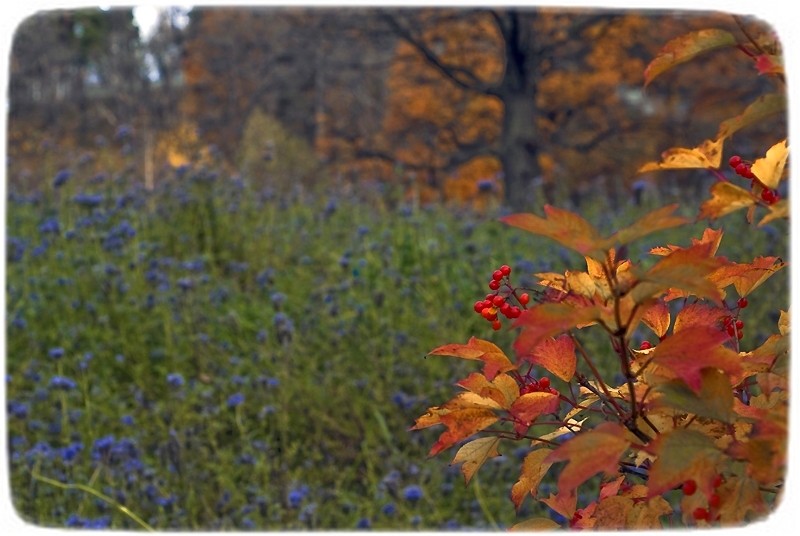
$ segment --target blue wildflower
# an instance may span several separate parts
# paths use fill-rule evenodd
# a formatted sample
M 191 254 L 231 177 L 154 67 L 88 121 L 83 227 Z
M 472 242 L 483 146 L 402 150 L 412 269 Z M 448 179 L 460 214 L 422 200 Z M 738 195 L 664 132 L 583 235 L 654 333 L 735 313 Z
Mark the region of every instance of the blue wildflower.
M 167 383 L 171 386 L 176 387 L 180 387 L 184 385 L 185 381 L 181 374 L 177 373 L 172 373 L 167 375 Z
M 60 233 L 60 225 L 56 217 L 51 217 L 44 221 L 38 228 L 39 232 L 44 234 L 49 233 L 56 234 Z
M 389 516 L 393 516 L 396 512 L 396 508 L 394 504 L 393 503 L 389 503 L 385 505 L 384 505 L 382 509 L 383 514 Z
M 76 383 L 72 380 L 68 378 L 60 376 L 53 376 L 49 381 L 50 386 L 57 389 L 70 390 L 76 388 Z
M 413 502 L 420 500 L 423 496 L 423 491 L 419 486 L 415 485 L 411 485 L 406 487 L 403 491 L 403 495 L 404 499 Z
M 241 393 L 236 393 L 232 395 L 227 399 L 227 407 L 234 407 L 239 405 L 243 403 L 245 399 L 244 395 Z
M 53 359 L 59 359 L 63 357 L 64 355 L 64 349 L 60 347 L 56 347 L 49 350 L 48 353 L 49 357 Z
M 68 170 L 60 170 L 56 175 L 53 181 L 53 188 L 59 188 L 64 185 L 71 176 L 71 172 Z
M 356 528 L 359 529 L 365 530 L 370 528 L 371 526 L 371 522 L 369 518 L 361 518 L 357 523 Z

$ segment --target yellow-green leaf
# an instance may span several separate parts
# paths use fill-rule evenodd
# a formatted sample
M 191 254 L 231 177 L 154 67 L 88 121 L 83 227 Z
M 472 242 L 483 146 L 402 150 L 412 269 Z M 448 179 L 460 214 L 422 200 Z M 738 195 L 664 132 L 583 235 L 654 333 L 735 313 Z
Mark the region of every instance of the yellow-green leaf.
M 789 149 L 786 144 L 787 139 L 782 141 L 772 146 L 767 152 L 765 157 L 757 159 L 750 168 L 752 172 L 764 186 L 770 189 L 776 189 L 782 177 L 787 158 L 789 153 Z
M 736 418 L 733 408 L 734 399 L 732 394 L 730 380 L 728 376 L 715 368 L 706 368 L 701 370 L 702 382 L 699 396 L 681 380 L 674 380 L 657 386 L 654 390 L 664 395 L 658 399 L 658 403 L 695 415 L 731 424 Z
M 717 29 L 706 29 L 689 33 L 674 39 L 667 43 L 647 67 L 644 74 L 645 82 L 645 87 L 658 75 L 674 66 L 692 59 L 697 55 L 717 48 L 736 45 L 736 39 L 732 34 L 726 31 Z
M 673 431 L 661 434 L 648 446 L 648 450 L 657 455 L 656 460 L 653 464 L 648 482 L 648 498 L 654 497 L 674 488 L 688 479 L 693 479 L 697 482 L 699 489 L 709 496 L 713 491 L 713 481 L 717 473 L 716 466 L 717 461 L 722 457 L 722 453 L 716 447 L 712 438 L 701 432 L 683 428 L 679 428 Z
M 777 93 L 763 95 L 747 107 L 741 115 L 727 120 L 720 124 L 717 139 L 723 139 L 727 138 L 740 129 L 776 113 L 786 110 L 786 99 L 785 95 Z
M 462 463 L 461 470 L 465 478 L 465 484 L 468 484 L 471 478 L 474 474 L 489 458 L 500 456 L 497 447 L 500 441 L 500 437 L 488 437 L 477 439 L 464 444 L 457 452 L 451 465 Z
M 790 206 L 788 200 L 782 199 L 766 207 L 771 211 L 763 217 L 758 224 L 758 228 L 776 219 L 789 217 L 789 212 Z

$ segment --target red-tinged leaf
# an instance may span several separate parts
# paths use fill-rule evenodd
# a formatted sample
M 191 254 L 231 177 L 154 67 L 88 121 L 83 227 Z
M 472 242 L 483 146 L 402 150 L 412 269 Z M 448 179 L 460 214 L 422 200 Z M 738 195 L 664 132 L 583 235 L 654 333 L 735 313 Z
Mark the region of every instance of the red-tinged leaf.
M 520 396 L 512 405 L 508 412 L 520 422 L 515 422 L 514 429 L 523 434 L 528 428 L 532 422 L 542 414 L 548 414 L 557 411 L 560 404 L 559 396 L 546 392 L 533 392 Z
M 457 382 L 456 385 L 460 386 L 483 397 L 490 398 L 499 404 L 505 409 L 508 409 L 513 401 L 519 397 L 519 386 L 515 380 L 506 374 L 500 374 L 490 383 L 483 374 L 473 372 L 470 376 Z
M 485 397 L 473 392 L 461 392 L 442 406 L 443 409 L 456 410 L 472 408 L 480 408 L 494 410 L 504 409 L 502 404 L 491 398 Z
M 599 500 L 601 501 L 604 499 L 617 495 L 620 489 L 621 485 L 625 478 L 623 474 L 614 480 L 603 485 L 600 490 Z
M 642 318 L 643 323 L 649 327 L 659 338 L 663 337 L 667 332 L 669 328 L 671 318 L 669 308 L 663 301 L 659 300 L 656 304 L 647 309 Z
M 786 144 L 787 139 L 772 146 L 767 152 L 765 157 L 757 159 L 751 166 L 751 171 L 766 188 L 773 189 L 777 188 L 782 177 L 787 158 L 789 153 L 789 149 Z
M 647 67 L 644 74 L 645 87 L 658 75 L 674 66 L 692 59 L 703 52 L 726 46 L 735 46 L 737 42 L 734 36 L 726 31 L 715 29 L 706 29 L 689 33 L 669 41 Z
M 668 337 L 657 346 L 651 355 L 652 362 L 673 372 L 676 376 L 684 381 L 696 393 L 700 392 L 702 381 L 702 368 L 714 367 L 721 369 L 727 374 L 734 375 L 741 371 L 739 354 L 721 345 L 730 338 L 726 333 L 713 328 L 699 326 L 683 329 L 679 336 L 673 335 Z
M 635 303 L 641 303 L 652 297 L 656 297 L 666 290 L 672 288 L 720 303 L 722 299 L 721 291 L 707 277 L 720 267 L 721 259 L 712 257 L 713 243 L 698 243 L 687 248 L 674 251 L 660 260 L 642 276 L 639 282 L 629 294 Z
M 744 297 L 748 295 L 770 277 L 786 266 L 787 264 L 777 257 L 766 257 L 760 256 L 748 265 L 749 269 L 736 279 L 733 284 L 739 296 Z
M 674 216 L 673 213 L 679 206 L 678 204 L 673 204 L 658 209 L 647 214 L 631 225 L 616 232 L 607 240 L 609 247 L 624 245 L 655 232 L 685 224 L 690 221 L 680 216 Z
M 755 66 L 758 71 L 759 75 L 764 74 L 784 74 L 784 69 L 781 58 L 777 56 L 766 54 L 762 54 L 757 57 Z
M 598 521 L 592 517 L 597 508 L 598 504 L 597 502 L 593 502 L 583 508 L 576 511 L 570 523 L 570 528 L 575 531 L 580 530 L 586 530 L 593 529 Z
M 720 522 L 723 527 L 732 526 L 740 527 L 744 525 L 747 517 L 750 513 L 760 516 L 765 514 L 770 510 L 764 501 L 757 481 L 747 477 L 732 477 L 716 490 L 722 499 L 718 510 L 720 517 Z
M 520 479 L 512 486 L 511 493 L 511 499 L 514 504 L 517 511 L 519 510 L 525 498 L 530 495 L 536 498 L 539 484 L 549 469 L 551 465 L 550 463 L 544 463 L 544 459 L 552 450 L 544 448 L 534 450 L 527 454 L 522 465 Z
M 557 513 L 566 518 L 571 520 L 575 513 L 577 504 L 577 493 L 575 489 L 569 490 L 563 490 L 559 489 L 558 494 L 552 494 L 547 498 L 540 499 L 540 502 L 544 503 Z
M 690 149 L 686 148 L 677 147 L 666 150 L 662 153 L 660 162 L 649 162 L 639 168 L 636 173 L 642 173 L 659 170 L 668 169 L 718 169 L 721 163 L 723 140 L 714 141 L 710 140 L 705 140 L 699 147 Z
M 734 398 L 734 402 L 733 409 L 736 413 L 744 417 L 759 420 L 763 419 L 767 415 L 767 410 L 761 409 L 751 405 L 746 405 L 736 398 Z
M 544 206 L 546 219 L 532 214 L 515 214 L 500 218 L 500 221 L 532 233 L 548 237 L 557 241 L 563 245 L 582 254 L 586 254 L 596 249 L 596 245 L 601 239 L 599 232 L 587 221 L 578 215 L 568 211 L 547 205 Z
M 760 227 L 776 219 L 784 218 L 788 218 L 790 206 L 788 200 L 782 199 L 777 202 L 772 204 L 767 207 L 770 212 L 763 217 L 757 224 Z
M 625 429 L 617 423 L 607 422 L 590 431 L 580 434 L 565 442 L 551 453 L 545 460 L 550 463 L 567 460 L 568 462 L 560 474 L 558 482 L 559 492 L 574 490 L 579 485 L 594 475 L 600 472 L 615 473 L 618 469 L 618 463 L 621 456 L 629 448 L 629 442 L 624 438 Z
M 621 530 L 625 529 L 628 515 L 634 505 L 634 501 L 630 498 L 621 496 L 614 496 L 599 502 L 596 508 L 594 514 L 596 521 L 594 528 L 599 531 L 608 530 Z
M 698 484 L 698 488 L 708 497 L 713 491 L 713 481 L 717 473 L 717 464 L 723 455 L 716 447 L 712 438 L 701 432 L 683 428 L 679 428 L 669 432 L 660 434 L 647 446 L 647 450 L 656 455 L 656 459 L 652 466 L 648 483 L 648 498 L 652 498 L 672 489 L 689 479 L 693 479 Z
M 548 518 L 533 518 L 514 525 L 507 530 L 510 531 L 515 532 L 524 531 L 526 532 L 531 531 L 552 531 L 559 530 L 561 526 Z
M 536 347 L 529 355 L 525 356 L 525 360 L 533 364 L 541 366 L 556 376 L 563 380 L 568 382 L 575 373 L 576 365 L 575 344 L 569 335 L 562 335 L 554 339 L 553 338 L 547 339 Z
M 773 93 L 771 94 L 763 95 L 747 107 L 742 114 L 736 117 L 725 121 L 720 125 L 717 138 L 722 139 L 729 137 L 741 128 L 760 121 L 769 116 L 786 110 L 787 102 L 785 94 Z
M 480 394 L 480 391 L 484 388 L 492 385 L 482 373 L 471 373 L 468 377 L 458 381 L 455 385 L 462 387 L 474 393 Z
M 715 182 L 709 190 L 713 197 L 701 204 L 698 220 L 707 218 L 712 221 L 740 209 L 754 206 L 759 202 L 759 198 L 754 195 L 749 191 L 744 189 L 729 182 Z
M 451 412 L 450 410 L 437 407 L 433 407 L 428 409 L 426 414 L 416 419 L 415 425 L 409 429 L 409 431 L 422 429 L 441 424 L 441 416 Z
M 751 438 L 746 442 L 736 441 L 726 450 L 726 454 L 735 459 L 747 462 L 747 475 L 765 485 L 769 485 L 784 476 L 783 457 L 779 452 L 773 440 Z
M 479 360 L 484 353 L 484 351 L 473 346 L 460 344 L 448 344 L 437 348 L 428 353 L 429 355 L 452 356 L 472 360 Z
M 433 446 L 429 454 L 430 458 L 458 442 L 471 436 L 498 421 L 499 417 L 491 410 L 478 408 L 471 408 L 452 411 L 446 414 L 440 415 L 441 422 L 449 429 L 440 435 L 438 440 Z
M 673 335 L 685 329 L 693 327 L 706 327 L 720 329 L 720 320 L 729 315 L 727 311 L 721 308 L 711 306 L 700 302 L 696 302 L 687 305 L 677 314 L 673 328 Z
M 518 357 L 528 354 L 546 339 L 562 333 L 577 326 L 597 320 L 600 316 L 599 307 L 593 306 L 577 309 L 565 303 L 548 303 L 536 306 L 523 312 L 513 325 L 514 329 L 522 326 L 523 330 L 513 345 Z
M 470 480 L 477 470 L 490 458 L 501 456 L 496 447 L 500 441 L 500 437 L 486 437 L 477 439 L 463 445 L 457 452 L 453 461 L 450 465 L 454 465 L 458 463 L 462 463 L 461 470 L 465 478 L 465 484 L 468 484 Z

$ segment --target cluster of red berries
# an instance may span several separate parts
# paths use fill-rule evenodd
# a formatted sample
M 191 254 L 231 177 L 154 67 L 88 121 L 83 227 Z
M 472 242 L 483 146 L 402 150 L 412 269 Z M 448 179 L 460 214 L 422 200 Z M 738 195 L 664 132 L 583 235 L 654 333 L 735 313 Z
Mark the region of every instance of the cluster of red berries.
M 740 340 L 743 336 L 743 331 L 744 323 L 743 321 L 732 316 L 729 316 L 724 318 L 722 323 L 729 336 L 733 337 L 735 336 Z M 748 303 L 747 298 L 740 298 L 737 303 L 740 310 L 747 307 Z
M 557 395 L 560 393 L 555 389 L 550 386 L 550 380 L 546 377 L 541 377 L 538 381 L 534 378 L 530 379 L 528 383 L 520 389 L 520 394 L 522 395 L 534 392 L 548 392 L 553 395 Z
M 703 508 L 699 507 L 694 510 L 693 514 L 694 520 L 704 520 L 708 522 L 712 521 L 712 512 L 715 514 L 721 503 L 721 499 L 720 495 L 716 493 L 712 493 L 708 501 L 708 508 Z M 688 480 L 682 484 L 682 488 L 684 495 L 691 496 L 697 491 L 697 483 L 693 480 Z M 713 486 L 715 489 L 721 486 L 724 482 L 722 475 L 717 474 L 713 482 Z M 713 519 L 715 522 L 720 516 L 714 514 Z
M 494 330 L 499 330 L 502 324 L 498 318 L 498 313 L 509 319 L 514 319 L 519 317 L 523 310 L 517 305 L 512 306 L 507 300 L 513 294 L 514 290 L 510 285 L 507 279 L 511 272 L 511 267 L 504 265 L 493 272 L 492 277 L 489 283 L 489 288 L 494 292 L 486 295 L 485 299 L 474 304 L 474 311 L 491 323 Z M 529 294 L 523 294 L 517 298 L 520 304 L 524 306 L 531 300 Z M 504 295 L 500 294 L 500 289 L 503 285 L 510 290 Z
M 729 159 L 729 164 L 737 174 L 747 179 L 751 180 L 751 189 L 756 178 L 751 169 L 751 165 L 742 160 L 740 156 L 734 155 Z M 780 200 L 780 195 L 775 191 L 764 188 L 761 194 L 761 198 L 768 204 L 772 204 Z

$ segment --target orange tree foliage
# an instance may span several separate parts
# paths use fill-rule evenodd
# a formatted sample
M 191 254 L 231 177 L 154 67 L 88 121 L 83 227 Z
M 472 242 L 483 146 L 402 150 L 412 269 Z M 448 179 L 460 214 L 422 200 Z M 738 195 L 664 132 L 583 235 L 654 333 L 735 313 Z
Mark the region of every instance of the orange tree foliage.
M 689 221 L 674 214 L 679 205 L 663 206 L 607 237 L 576 213 L 546 205 L 544 218 L 533 214 L 514 214 L 500 219 L 508 225 L 549 238 L 585 257 L 585 268 L 537 275 L 542 290 L 514 287 L 510 268 L 504 265 L 492 274 L 492 294 L 475 304 L 475 310 L 500 330 L 500 315 L 514 320 L 512 327 L 522 330 L 513 345 L 517 358 L 510 358 L 495 344 L 474 337 L 466 344 L 449 344 L 433 350 L 431 354 L 480 361 L 484 367 L 456 384 L 463 392 L 417 419 L 412 431 L 442 424 L 446 429 L 429 451 L 432 456 L 459 444 L 453 463 L 460 463 L 467 484 L 486 460 L 500 454 L 498 448 L 509 441 L 529 441 L 533 448 L 522 464 L 519 480 L 511 487 L 511 499 L 518 510 L 529 494 L 565 518 L 563 528 L 608 530 L 660 528 L 664 526 L 736 526 L 763 516 L 776 506 L 783 488 L 787 454 L 789 311 L 782 311 L 773 335 L 754 349 L 739 346 L 745 324 L 739 315 L 748 305 L 747 296 L 787 264 L 777 257 L 758 257 L 751 263 L 736 263 L 716 254 L 724 231 L 709 229 L 689 244 L 651 248 L 657 261 L 649 266 L 624 258 L 628 244 L 659 230 L 677 227 Z M 735 154 L 729 162 L 743 178 L 752 175 L 750 191 L 734 186 L 720 169 L 720 150 L 708 149 L 671 152 L 667 157 L 695 163 L 720 175 L 697 219 L 715 219 L 747 206 L 750 222 L 757 211 L 766 211 L 765 219 L 788 218 L 788 205 L 773 193 L 787 173 L 788 145 L 782 140 L 753 162 Z M 775 38 L 740 44 L 716 30 L 703 30 L 673 39 L 647 67 L 646 82 L 699 54 L 723 46 L 739 46 L 752 55 L 761 75 L 782 77 L 780 52 Z M 604 331 L 624 381 L 616 386 L 605 380 L 582 342 L 588 329 Z M 578 504 L 577 488 L 600 474 L 600 492 L 586 504 Z M 548 518 L 535 518 L 516 525 L 511 530 L 555 529 L 561 526 Z M 538 496 L 539 483 L 549 474 L 557 475 L 557 494 Z M 632 347 L 633 334 L 640 329 L 652 331 L 659 341 Z M 548 376 L 533 377 L 534 366 L 541 367 L 567 384 L 557 391 Z M 746 112 L 720 127 L 723 134 L 748 121 Z M 585 376 L 575 365 L 580 358 L 592 373 Z M 669 306 L 675 299 L 684 302 L 673 317 Z M 719 184 L 743 191 L 735 196 L 719 189 Z M 680 500 L 680 515 L 667 499 Z

